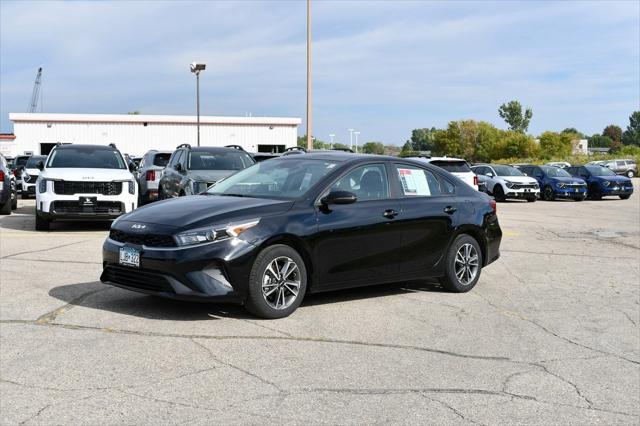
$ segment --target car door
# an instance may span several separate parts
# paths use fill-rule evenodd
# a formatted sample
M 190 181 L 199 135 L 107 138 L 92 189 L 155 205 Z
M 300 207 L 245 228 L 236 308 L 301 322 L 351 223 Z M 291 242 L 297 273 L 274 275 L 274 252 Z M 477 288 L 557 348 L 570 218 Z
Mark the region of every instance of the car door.
M 393 280 L 397 273 L 397 252 L 401 238 L 400 231 L 396 224 L 399 207 L 398 200 L 393 197 L 390 188 L 388 176 L 388 166 L 383 161 L 364 165 L 358 165 L 345 173 L 326 188 L 320 198 L 332 191 L 347 191 L 356 194 L 357 200 L 354 204 L 323 206 L 319 204 L 316 211 L 318 232 L 314 246 L 315 271 L 319 279 L 315 288 L 337 288 L 373 284 Z
M 162 188 L 165 197 L 170 197 L 174 196 L 175 189 L 172 185 L 175 178 L 175 167 L 182 152 L 182 150 L 176 150 L 172 155 L 169 161 L 162 174 L 160 181 L 160 185 Z
M 542 189 L 547 182 L 546 183 L 545 177 L 546 177 L 543 171 L 540 167 L 535 167 L 532 172 L 532 175 L 529 175 L 535 178 L 537 180 L 540 187 Z
M 171 196 L 176 197 L 179 195 L 181 187 L 181 182 L 183 178 L 184 168 L 185 150 L 180 150 L 177 157 L 174 165 L 171 169 L 169 176 L 169 185 L 171 193 Z M 178 172 L 178 165 L 180 165 L 181 170 Z
M 397 162 L 394 166 L 392 181 L 397 183 L 400 196 L 400 213 L 397 220 L 402 232 L 401 243 L 399 253 L 399 271 L 404 276 L 429 276 L 436 270 L 446 251 L 461 209 L 469 208 L 473 211 L 473 206 L 459 201 L 455 194 L 455 185 L 442 175 L 416 165 Z

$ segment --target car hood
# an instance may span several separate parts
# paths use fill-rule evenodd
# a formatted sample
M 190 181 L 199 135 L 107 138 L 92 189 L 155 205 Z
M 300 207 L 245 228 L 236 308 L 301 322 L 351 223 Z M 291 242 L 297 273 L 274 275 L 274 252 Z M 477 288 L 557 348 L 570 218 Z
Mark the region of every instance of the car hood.
M 568 184 L 585 184 L 585 182 L 583 179 L 575 177 L 549 177 L 548 179 L 555 182 L 560 182 Z
M 593 176 L 597 179 L 603 181 L 608 181 L 618 183 L 629 183 L 629 185 L 632 181 L 628 178 L 623 176 L 615 175 L 617 176 Z
M 133 180 L 133 175 L 128 170 L 122 169 L 74 168 L 46 168 L 41 174 L 43 178 L 66 180 L 73 181 L 89 181 L 101 182 L 119 180 Z
M 498 176 L 500 179 L 516 183 L 527 183 L 525 184 L 536 183 L 537 185 L 537 180 L 534 178 L 526 176 Z
M 237 170 L 195 170 L 189 172 L 188 177 L 194 181 L 205 182 L 216 182 L 233 174 L 237 172 Z
M 206 195 L 195 195 L 161 201 L 139 208 L 130 213 L 123 216 L 116 224 L 118 229 L 126 230 L 132 223 L 160 225 L 166 227 L 192 229 L 217 224 L 224 224 L 234 221 L 271 215 L 285 212 L 291 208 L 293 201 L 288 201 L 258 198 Z

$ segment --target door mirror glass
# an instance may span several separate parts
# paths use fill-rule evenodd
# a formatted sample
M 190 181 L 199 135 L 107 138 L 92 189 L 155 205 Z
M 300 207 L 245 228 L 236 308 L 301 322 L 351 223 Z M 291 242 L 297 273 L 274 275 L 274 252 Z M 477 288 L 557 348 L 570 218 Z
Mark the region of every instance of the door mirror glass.
M 175 166 L 175 170 L 179 172 L 183 170 L 182 164 L 181 163 L 177 163 Z
M 40 170 L 41 171 L 45 170 L 44 169 L 44 164 L 40 159 L 36 164 L 36 168 Z
M 355 194 L 351 192 L 347 191 L 332 191 L 326 196 L 321 199 L 322 204 L 327 205 L 331 205 L 352 204 L 356 202 L 357 198 Z

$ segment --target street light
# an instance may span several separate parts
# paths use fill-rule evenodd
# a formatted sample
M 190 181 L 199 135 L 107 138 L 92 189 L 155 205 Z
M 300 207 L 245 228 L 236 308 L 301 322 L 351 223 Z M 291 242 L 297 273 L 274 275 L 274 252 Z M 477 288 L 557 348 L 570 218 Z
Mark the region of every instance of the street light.
M 358 131 L 353 132 L 353 133 L 355 136 L 355 151 L 357 154 L 358 150 L 358 135 L 361 133 Z
M 347 129 L 350 133 L 350 143 L 349 148 L 352 149 L 353 147 L 353 135 L 354 129 Z
M 330 140 L 330 149 L 333 149 L 333 146 L 335 134 L 329 134 Z
M 199 76 L 200 72 L 206 69 L 206 64 L 193 62 L 190 65 L 191 72 L 196 75 L 197 89 L 197 146 L 200 146 L 200 114 L 199 91 Z

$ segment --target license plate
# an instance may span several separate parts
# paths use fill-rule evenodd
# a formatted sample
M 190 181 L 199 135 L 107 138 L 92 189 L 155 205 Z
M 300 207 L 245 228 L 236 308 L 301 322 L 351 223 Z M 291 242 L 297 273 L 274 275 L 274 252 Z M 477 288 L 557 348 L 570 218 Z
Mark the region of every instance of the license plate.
M 97 203 L 97 197 L 79 197 L 79 202 L 82 207 L 95 207 Z
M 140 263 L 140 252 L 138 249 L 130 247 L 121 247 L 119 250 L 119 263 L 125 266 L 138 267 L 139 269 Z

